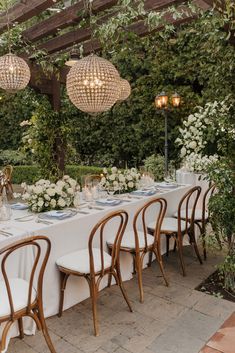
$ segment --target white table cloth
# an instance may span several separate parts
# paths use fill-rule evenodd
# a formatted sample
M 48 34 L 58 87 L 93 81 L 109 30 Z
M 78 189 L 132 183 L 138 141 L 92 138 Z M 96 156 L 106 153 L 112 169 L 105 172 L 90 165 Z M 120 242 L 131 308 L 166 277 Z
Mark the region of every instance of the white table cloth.
M 33 220 L 25 222 L 18 222 L 15 218 L 25 215 L 27 211 L 14 210 L 13 215 L 11 220 L 7 222 L 0 222 L 0 230 L 3 229 L 14 234 L 12 237 L 5 237 L 0 234 L 0 248 L 12 242 L 31 235 L 43 235 L 48 236 L 51 242 L 52 246 L 51 254 L 48 262 L 44 278 L 43 298 L 45 318 L 58 313 L 59 301 L 59 272 L 55 263 L 58 258 L 75 250 L 87 248 L 89 235 L 92 228 L 100 219 L 113 210 L 124 209 L 129 213 L 129 221 L 126 229 L 131 231 L 133 218 L 136 211 L 149 200 L 156 197 L 164 197 L 167 201 L 168 205 L 167 210 L 167 215 L 173 215 L 177 208 L 179 201 L 184 194 L 190 187 L 190 185 L 183 185 L 176 189 L 168 190 L 148 197 L 132 198 L 128 200 L 131 202 L 123 202 L 117 206 L 107 206 L 102 210 L 90 209 L 88 215 L 78 214 L 73 217 L 62 220 L 53 220 L 53 224 L 49 225 L 45 225 L 41 223 L 37 223 Z M 89 297 L 89 289 L 85 279 L 72 276 L 71 275 L 66 286 L 64 305 L 64 310 Z M 19 277 L 28 280 L 30 266 L 33 261 L 33 253 L 29 251 L 27 253 L 21 251 L 14 257 L 14 261 L 9 266 L 9 273 L 11 277 Z M 126 253 L 121 253 L 121 268 L 123 280 L 128 280 L 132 278 L 132 257 Z M 27 322 L 25 330 L 25 333 L 29 334 L 34 332 L 34 327 Z M 154 221 L 154 211 L 148 215 L 150 221 Z M 16 336 L 16 326 L 11 332 L 10 336 Z M 162 252 L 165 253 L 165 241 L 162 244 Z

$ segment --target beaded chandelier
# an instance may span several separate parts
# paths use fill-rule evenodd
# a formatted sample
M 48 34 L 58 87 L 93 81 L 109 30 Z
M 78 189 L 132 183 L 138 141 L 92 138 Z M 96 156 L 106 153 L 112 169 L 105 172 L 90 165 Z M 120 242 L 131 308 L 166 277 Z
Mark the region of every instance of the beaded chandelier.
M 128 81 L 124 79 L 121 79 L 120 82 L 120 94 L 118 100 L 119 101 L 123 101 L 127 99 L 130 96 L 131 92 L 131 87 Z
M 94 54 L 88 56 L 79 60 L 70 70 L 67 76 L 67 80 L 66 85 L 69 98 L 76 107 L 84 112 L 94 114 L 100 113 L 109 110 L 116 102 L 119 98 L 120 94 L 120 75 L 114 66 L 108 61 Z
M 9 92 L 14 92 L 25 88 L 30 80 L 30 70 L 26 62 L 21 58 L 11 53 L 10 53 L 0 57 L 0 88 L 1 88 Z

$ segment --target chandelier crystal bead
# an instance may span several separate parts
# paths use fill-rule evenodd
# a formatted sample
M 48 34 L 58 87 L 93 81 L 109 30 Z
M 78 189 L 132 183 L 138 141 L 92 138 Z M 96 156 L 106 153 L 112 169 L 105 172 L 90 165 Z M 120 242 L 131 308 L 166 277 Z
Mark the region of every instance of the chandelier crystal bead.
M 131 92 L 131 88 L 130 84 L 127 80 L 123 79 L 121 79 L 120 82 L 120 92 L 119 99 L 117 100 L 122 101 L 123 101 L 127 99 L 130 96 Z
M 116 102 L 119 98 L 120 94 L 120 75 L 112 63 L 94 54 L 88 56 L 79 60 L 70 70 L 67 76 L 66 86 L 69 98 L 76 107 L 84 112 L 94 114 L 100 113 L 109 110 Z
M 25 88 L 29 82 L 30 78 L 30 71 L 29 67 L 25 61 L 21 58 L 11 53 L 10 53 L 0 57 L 0 88 L 1 88 L 9 92 L 15 92 Z

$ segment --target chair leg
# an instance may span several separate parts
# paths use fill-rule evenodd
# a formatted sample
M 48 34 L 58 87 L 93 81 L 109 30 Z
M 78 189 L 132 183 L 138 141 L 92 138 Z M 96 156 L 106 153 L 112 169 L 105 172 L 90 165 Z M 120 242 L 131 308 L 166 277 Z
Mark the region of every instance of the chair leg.
M 64 298 L 64 294 L 67 282 L 69 276 L 70 275 L 63 272 L 60 272 L 60 293 L 59 310 L 58 317 L 60 317 L 62 316 L 63 308 Z
M 42 303 L 39 303 L 38 312 L 39 320 L 41 324 L 42 330 L 43 335 L 50 351 L 52 353 L 56 353 L 55 349 L 51 340 L 47 327 L 44 316 L 42 305 Z
M 22 339 L 24 338 L 23 322 L 23 321 L 22 317 L 18 319 L 19 336 L 21 340 Z
M 119 261 L 117 261 L 116 266 L 116 270 L 118 282 L 120 288 L 123 296 L 129 308 L 130 312 L 133 312 L 132 308 L 126 293 L 123 283 L 121 275 L 120 266 Z
M 133 261 L 133 270 L 132 274 L 135 275 L 136 275 L 136 271 L 137 273 L 138 271 L 136 267 L 136 254 L 132 253 Z
M 182 242 L 177 239 L 176 239 L 178 251 L 181 265 L 182 269 L 183 276 L 186 276 L 185 265 L 183 257 L 183 247 Z
M 148 267 L 151 267 L 152 261 L 153 252 L 151 251 L 149 251 L 149 256 Z
M 0 352 L 5 351 L 6 347 L 6 341 L 7 335 L 11 327 L 14 322 L 15 321 L 8 321 L 4 327 L 3 331 L 2 332 L 2 337 L 0 343 Z
M 195 236 L 195 231 L 196 230 L 192 229 L 189 235 L 190 239 L 190 240 L 191 245 L 193 245 L 195 252 L 200 263 L 201 264 L 203 264 L 203 262 L 200 255 L 196 241 Z
M 166 276 L 164 268 L 161 254 L 160 249 L 157 248 L 153 250 L 157 260 L 159 264 L 160 269 L 162 273 L 166 286 L 169 286 L 169 283 Z
M 167 234 L 166 237 L 166 255 L 168 258 L 169 254 L 169 244 L 170 238 Z
M 95 278 L 91 278 L 89 283 L 90 289 L 90 293 L 92 304 L 93 321 L 94 329 L 95 336 L 98 336 L 99 334 L 98 320 L 97 313 L 97 302 L 98 292 L 95 281 Z
M 111 287 L 112 279 L 112 275 L 111 271 L 108 275 L 108 285 L 106 285 L 110 288 Z M 111 257 L 112 255 L 112 248 L 108 246 L 108 252 Z
M 144 301 L 143 285 L 142 276 L 143 262 L 141 257 L 139 253 L 136 253 L 135 258 L 136 264 L 136 268 L 138 276 L 138 283 L 140 295 L 140 302 L 143 303 Z

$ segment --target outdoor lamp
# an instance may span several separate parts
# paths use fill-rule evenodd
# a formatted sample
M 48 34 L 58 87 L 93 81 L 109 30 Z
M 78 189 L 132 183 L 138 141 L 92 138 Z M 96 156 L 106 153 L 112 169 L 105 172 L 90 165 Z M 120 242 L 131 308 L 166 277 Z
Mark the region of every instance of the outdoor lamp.
M 181 96 L 179 94 L 175 93 L 174 93 L 171 98 L 172 100 L 172 104 L 174 107 L 178 107 L 180 104 L 181 100 Z
M 155 98 L 155 104 L 156 108 L 161 109 L 162 107 L 161 100 L 159 95 L 158 94 Z
M 72 49 L 74 50 L 71 50 L 69 59 L 65 62 L 65 65 L 72 67 L 73 66 L 78 62 L 80 58 L 79 57 L 79 53 L 77 49 Z
M 165 92 L 161 92 L 163 93 L 160 93 L 159 97 L 161 102 L 161 108 L 166 108 L 167 106 L 168 100 L 168 96 Z

